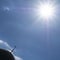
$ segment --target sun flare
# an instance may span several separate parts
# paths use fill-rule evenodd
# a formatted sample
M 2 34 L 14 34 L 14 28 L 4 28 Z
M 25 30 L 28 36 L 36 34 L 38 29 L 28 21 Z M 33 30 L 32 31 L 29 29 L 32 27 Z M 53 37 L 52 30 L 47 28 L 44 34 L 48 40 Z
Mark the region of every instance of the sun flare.
M 54 17 L 56 11 L 54 10 L 56 10 L 54 4 L 45 2 L 43 3 L 41 3 L 38 7 L 38 15 L 42 18 L 48 20 L 46 19 L 50 19 Z
M 41 5 L 40 8 L 40 13 L 42 17 L 47 18 L 51 17 L 52 16 L 54 11 L 52 10 L 54 10 L 52 6 L 51 5 L 43 4 L 45 5 Z

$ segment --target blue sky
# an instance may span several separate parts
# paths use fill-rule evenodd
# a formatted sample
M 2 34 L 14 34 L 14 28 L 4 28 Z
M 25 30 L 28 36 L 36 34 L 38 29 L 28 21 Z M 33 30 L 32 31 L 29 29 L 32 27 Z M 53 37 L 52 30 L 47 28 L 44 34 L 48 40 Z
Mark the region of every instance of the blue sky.
M 49 23 L 49 27 L 48 31 L 47 31 L 45 23 L 44 24 L 40 21 L 41 22 L 35 22 L 39 19 L 38 18 L 35 13 L 36 12 L 31 9 L 26 9 L 29 8 L 35 8 L 35 5 L 39 2 L 41 1 L 39 0 L 0 0 L 0 40 L 2 40 L 6 42 L 12 47 L 14 47 L 16 44 L 17 49 L 16 47 L 16 52 L 14 54 L 20 57 L 24 60 L 60 60 L 60 17 L 59 19 L 60 15 L 60 0 L 54 0 L 58 6 L 57 10 L 56 13 L 57 11 L 57 16 L 54 20 L 54 21 Z M 47 38 L 47 34 L 48 32 L 48 36 Z

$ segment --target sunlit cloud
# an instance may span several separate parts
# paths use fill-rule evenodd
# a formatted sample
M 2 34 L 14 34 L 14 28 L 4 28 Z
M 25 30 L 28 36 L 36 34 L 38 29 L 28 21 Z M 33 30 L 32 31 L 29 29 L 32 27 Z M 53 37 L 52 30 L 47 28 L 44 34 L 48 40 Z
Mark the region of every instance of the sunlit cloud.
M 20 58 L 21 57 L 15 56 L 14 56 L 16 60 L 24 60 Z
M 6 42 L 2 40 L 0 40 L 0 45 L 7 47 L 8 49 L 12 49 L 12 47 Z

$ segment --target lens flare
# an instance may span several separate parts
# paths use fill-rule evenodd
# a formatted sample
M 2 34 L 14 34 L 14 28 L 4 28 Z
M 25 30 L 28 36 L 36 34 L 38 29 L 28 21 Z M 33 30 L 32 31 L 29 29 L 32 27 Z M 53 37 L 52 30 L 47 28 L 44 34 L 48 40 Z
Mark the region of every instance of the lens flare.
M 55 3 L 43 2 L 42 3 L 41 2 L 39 6 L 38 4 L 38 8 L 36 9 L 38 9 L 37 13 L 40 17 L 41 18 L 46 20 L 53 19 L 55 16 L 56 10 L 56 6 L 53 4 Z

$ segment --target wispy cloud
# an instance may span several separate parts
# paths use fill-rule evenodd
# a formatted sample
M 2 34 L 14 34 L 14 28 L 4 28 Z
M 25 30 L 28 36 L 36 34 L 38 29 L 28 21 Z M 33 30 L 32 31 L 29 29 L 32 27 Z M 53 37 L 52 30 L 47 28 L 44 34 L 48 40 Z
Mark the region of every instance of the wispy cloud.
M 17 56 L 15 56 L 15 59 L 18 60 L 23 60 L 23 59 Z
M 2 40 L 0 40 L 0 48 L 1 46 L 2 45 L 8 48 L 8 50 L 13 48 L 6 42 Z M 13 54 L 16 60 L 21 60 L 23 59 Z
M 10 49 L 12 49 L 12 47 L 6 42 L 2 40 L 0 40 L 0 44 L 1 44 Z

